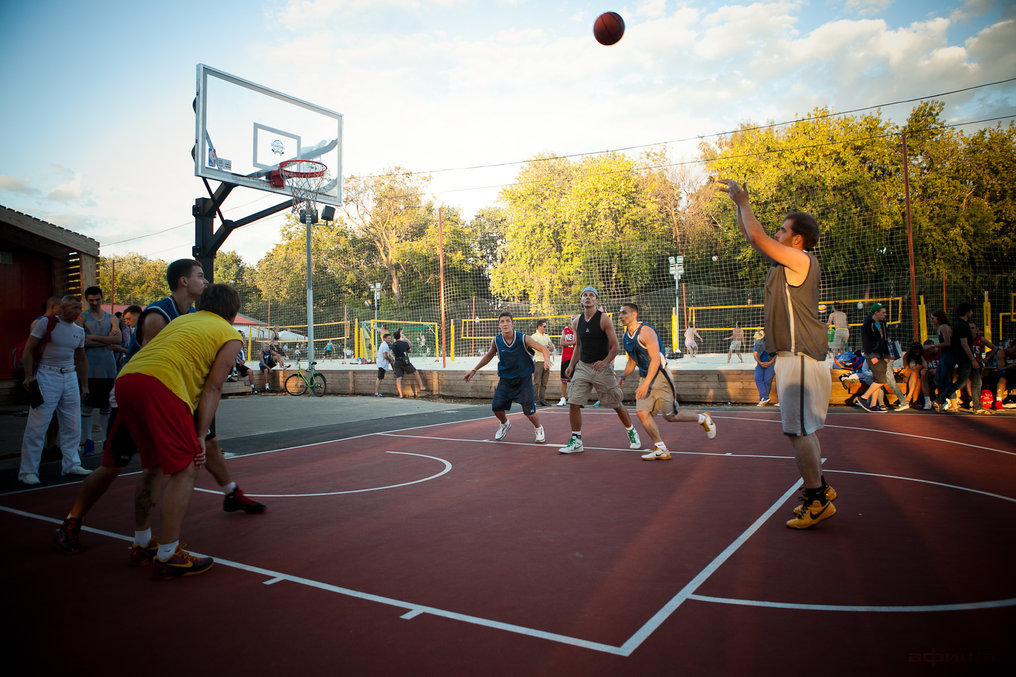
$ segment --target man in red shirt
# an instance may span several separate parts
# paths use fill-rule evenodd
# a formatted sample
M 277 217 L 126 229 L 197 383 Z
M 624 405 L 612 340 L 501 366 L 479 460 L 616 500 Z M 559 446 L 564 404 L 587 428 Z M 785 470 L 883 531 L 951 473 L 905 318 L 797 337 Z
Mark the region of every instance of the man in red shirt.
M 563 407 L 567 406 L 567 386 L 570 379 L 566 374 L 574 350 L 575 340 L 575 333 L 574 328 L 578 315 L 572 315 L 562 329 L 562 355 L 560 375 L 561 391 L 561 397 L 556 406 Z

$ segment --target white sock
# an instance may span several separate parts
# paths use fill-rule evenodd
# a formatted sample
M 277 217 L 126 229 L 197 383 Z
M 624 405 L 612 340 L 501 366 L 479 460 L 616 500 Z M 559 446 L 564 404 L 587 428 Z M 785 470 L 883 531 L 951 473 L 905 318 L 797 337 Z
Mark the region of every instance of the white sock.
M 702 424 L 706 420 L 703 414 L 698 414 L 698 423 Z
M 110 412 L 106 412 L 104 413 L 100 411 L 99 417 L 100 435 L 100 440 L 104 441 L 107 435 L 109 418 L 110 418 Z
M 233 492 L 237 487 L 236 481 L 230 481 L 227 485 L 223 485 L 221 488 L 225 494 L 229 494 Z
M 172 557 L 178 547 L 179 541 L 175 541 L 171 543 L 160 544 L 158 549 L 157 558 L 164 561 Z
M 667 448 L 664 442 L 660 441 L 662 442 L 655 443 L 656 448 L 660 449 L 662 451 L 667 451 Z
M 143 547 L 147 546 L 151 540 L 151 528 L 144 530 L 135 530 L 134 540 L 134 544 Z
M 575 437 L 581 438 L 581 431 L 572 431 L 572 436 Z

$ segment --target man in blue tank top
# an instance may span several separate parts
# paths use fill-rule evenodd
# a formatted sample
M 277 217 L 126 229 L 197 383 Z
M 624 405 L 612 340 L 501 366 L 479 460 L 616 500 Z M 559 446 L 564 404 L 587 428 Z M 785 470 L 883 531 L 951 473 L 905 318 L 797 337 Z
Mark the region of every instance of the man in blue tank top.
M 574 353 L 565 375 L 571 379 L 568 389 L 569 416 L 572 433 L 566 446 L 559 448 L 559 453 L 566 454 L 581 453 L 584 449 L 581 434 L 581 408 L 587 403 L 591 393 L 595 390 L 603 407 L 614 409 L 626 430 L 630 449 L 640 449 L 641 441 L 622 402 L 622 393 L 613 372 L 613 361 L 620 351 L 620 345 L 610 316 L 596 308 L 599 301 L 597 290 L 591 286 L 586 286 L 579 297 L 583 310 L 577 322 Z
M 629 359 L 619 380 L 622 384 L 628 375 L 637 369 L 641 378 L 636 393 L 636 413 L 645 430 L 654 443 L 654 447 L 649 453 L 642 456 L 643 461 L 670 460 L 670 453 L 662 438 L 653 417 L 660 412 L 668 422 L 695 422 L 703 427 L 709 440 L 716 437 L 716 427 L 708 412 L 698 413 L 679 411 L 674 383 L 664 357 L 665 352 L 661 339 L 653 327 L 640 321 L 638 317 L 639 309 L 635 302 L 621 304 L 619 318 L 624 328 L 623 345 Z
M 821 471 L 821 452 L 817 431 L 824 426 L 831 390 L 831 375 L 825 360 L 827 349 L 827 328 L 817 315 L 821 274 L 819 263 L 811 251 L 818 241 L 819 231 L 817 223 L 811 215 L 799 212 L 788 213 L 774 237 L 768 236 L 752 211 L 747 190 L 731 180 L 722 179 L 725 189 L 735 206 L 737 224 L 752 247 L 773 262 L 766 282 L 764 307 L 766 350 L 776 355 L 775 376 L 783 429 L 794 450 L 795 458 L 804 486 L 800 504 L 794 511 L 795 517 L 785 523 L 790 528 L 807 529 L 835 515 L 836 491 L 826 483 Z
M 532 354 L 539 349 L 545 358 L 541 368 L 548 370 L 552 367 L 550 354 L 547 348 L 521 332 L 514 331 L 512 314 L 504 310 L 498 317 L 499 334 L 495 336 L 489 349 L 474 369 L 466 373 L 464 381 L 468 382 L 476 372 L 491 361 L 497 354 L 499 379 L 492 402 L 492 411 L 500 423 L 494 437 L 495 442 L 503 440 L 512 426 L 505 413 L 509 410 L 513 401 L 519 403 L 523 412 L 535 427 L 535 443 L 545 443 L 545 432 L 536 413 L 532 375 L 535 370 Z

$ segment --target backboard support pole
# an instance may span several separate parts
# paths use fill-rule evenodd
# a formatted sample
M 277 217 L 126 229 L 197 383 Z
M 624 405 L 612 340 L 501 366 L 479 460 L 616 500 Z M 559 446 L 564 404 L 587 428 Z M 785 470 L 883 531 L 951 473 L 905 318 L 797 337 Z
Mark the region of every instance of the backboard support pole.
M 291 208 L 292 199 L 260 211 L 238 220 L 224 220 L 217 231 L 214 227 L 215 216 L 218 212 L 221 218 L 220 206 L 235 184 L 222 184 L 230 187 L 225 189 L 221 186 L 215 192 L 212 198 L 196 198 L 192 211 L 195 221 L 195 244 L 192 250 L 192 255 L 202 266 L 205 277 L 210 282 L 214 282 L 214 260 L 217 253 L 232 231 L 266 217 Z

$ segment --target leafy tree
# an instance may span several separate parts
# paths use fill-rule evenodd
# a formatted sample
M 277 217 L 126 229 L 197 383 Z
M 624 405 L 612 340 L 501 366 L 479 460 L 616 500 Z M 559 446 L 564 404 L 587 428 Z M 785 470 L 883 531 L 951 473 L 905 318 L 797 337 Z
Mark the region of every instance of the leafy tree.
M 141 305 L 146 305 L 168 295 L 169 291 L 166 275 L 167 263 L 160 259 L 149 259 L 137 253 L 130 253 L 114 257 L 100 257 L 98 264 L 98 281 L 107 301 L 111 299 L 118 303 L 135 303 Z M 115 259 L 115 280 L 112 277 Z

